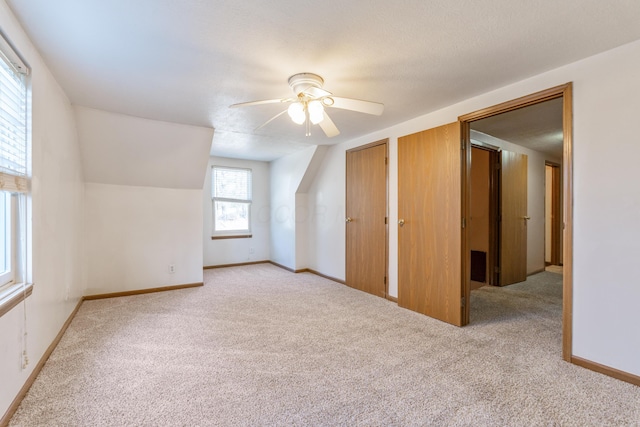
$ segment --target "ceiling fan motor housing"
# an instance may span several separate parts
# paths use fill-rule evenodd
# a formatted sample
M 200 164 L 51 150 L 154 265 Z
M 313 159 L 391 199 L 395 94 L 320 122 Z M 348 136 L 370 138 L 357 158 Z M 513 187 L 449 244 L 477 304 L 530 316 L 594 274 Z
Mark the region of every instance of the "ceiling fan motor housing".
M 324 81 L 319 75 L 312 73 L 299 73 L 293 75 L 288 78 L 288 83 L 296 95 L 300 95 L 304 92 L 310 87 L 322 88 Z

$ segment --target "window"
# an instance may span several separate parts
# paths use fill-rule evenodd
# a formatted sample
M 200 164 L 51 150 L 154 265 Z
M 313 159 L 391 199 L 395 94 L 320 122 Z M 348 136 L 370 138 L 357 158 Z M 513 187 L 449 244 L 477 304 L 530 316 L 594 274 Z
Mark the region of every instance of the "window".
M 212 166 L 212 173 L 213 230 L 213 237 L 246 237 L 251 233 L 252 169 Z
M 31 293 L 31 287 L 26 285 L 26 207 L 29 185 L 28 168 L 29 164 L 28 135 L 27 131 L 29 111 L 27 84 L 28 68 L 14 51 L 9 43 L 0 34 L 0 189 L 0 252 L 0 315 L 4 314 Z
M 9 287 L 14 281 L 14 276 L 15 266 L 13 254 L 15 253 L 15 249 L 13 231 L 15 219 L 13 215 L 12 202 L 13 196 L 7 192 L 0 192 L 0 290 Z

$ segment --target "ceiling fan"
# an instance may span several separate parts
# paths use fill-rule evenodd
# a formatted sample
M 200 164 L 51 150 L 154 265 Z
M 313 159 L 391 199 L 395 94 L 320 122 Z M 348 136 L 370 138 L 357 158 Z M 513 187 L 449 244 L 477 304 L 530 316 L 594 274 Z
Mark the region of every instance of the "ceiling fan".
M 231 105 L 230 108 L 276 103 L 290 103 L 289 107 L 273 117 L 256 129 L 260 129 L 285 113 L 289 114 L 290 118 L 297 124 L 306 124 L 306 137 L 311 135 L 311 125 L 318 124 L 328 138 L 337 136 L 340 132 L 325 110 L 325 108 L 337 108 L 375 115 L 381 115 L 384 109 L 384 105 L 380 103 L 336 96 L 322 88 L 324 81 L 319 75 L 312 73 L 299 73 L 289 77 L 288 82 L 294 93 L 295 97 L 246 102 Z

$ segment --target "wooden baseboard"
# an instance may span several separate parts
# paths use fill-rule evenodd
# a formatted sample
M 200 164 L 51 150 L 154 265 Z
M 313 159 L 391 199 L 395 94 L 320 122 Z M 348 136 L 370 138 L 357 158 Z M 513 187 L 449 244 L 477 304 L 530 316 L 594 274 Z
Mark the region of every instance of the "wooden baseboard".
M 315 270 L 307 268 L 299 269 L 294 270 L 294 269 L 285 266 L 272 261 L 268 261 L 273 265 L 286 270 L 293 273 L 303 273 L 307 272 L 341 284 L 346 284 L 346 281 L 330 276 L 326 275 Z
M 532 272 L 528 274 L 527 275 L 527 276 L 531 276 L 545 271 L 547 270 L 544 268 L 541 269 L 539 269 Z
M 305 271 L 316 275 L 324 278 L 341 284 L 346 285 L 346 281 L 330 276 L 324 274 L 316 271 L 312 269 L 304 269 Z
M 150 293 L 160 292 L 183 289 L 203 286 L 205 284 L 202 282 L 196 282 L 198 283 L 185 284 L 168 286 L 136 290 L 104 294 L 100 294 L 85 296 L 83 300 L 92 300 L 110 298 L 126 296 L 138 295 Z
M 271 264 L 278 267 L 286 270 L 290 272 L 295 273 L 302 272 L 302 270 L 299 270 L 297 271 L 293 269 L 277 263 L 273 261 L 267 261 Z
M 393 302 L 397 304 L 398 303 L 398 299 L 397 297 L 389 296 L 391 295 L 386 295 L 386 299 Z
M 259 264 L 268 263 L 273 263 L 267 260 L 262 260 L 264 261 L 255 261 L 239 263 L 228 264 L 218 265 L 208 266 L 204 266 L 203 269 L 214 269 L 232 267 L 243 266 Z
M 76 306 L 63 325 L 61 329 L 50 345 L 44 353 L 13 401 L 0 421 L 0 427 L 8 426 L 10 420 L 17 410 L 20 404 L 34 382 L 46 362 L 60 341 L 82 304 L 84 299 L 80 299 Z
M 294 270 L 295 269 L 290 268 L 274 262 L 269 260 L 269 263 L 293 273 L 303 273 L 308 272 L 332 281 L 342 284 L 346 284 L 345 280 L 338 279 L 334 277 L 326 275 L 312 269 L 307 268 Z
M 639 376 L 622 371 L 584 359 L 578 357 L 572 356 L 571 359 L 571 363 L 596 372 L 633 384 L 640 387 L 640 376 Z

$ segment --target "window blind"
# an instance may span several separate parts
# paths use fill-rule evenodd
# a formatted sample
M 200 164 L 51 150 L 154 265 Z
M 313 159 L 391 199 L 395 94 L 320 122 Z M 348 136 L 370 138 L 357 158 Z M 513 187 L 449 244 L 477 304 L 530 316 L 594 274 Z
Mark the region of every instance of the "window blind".
M 214 166 L 212 175 L 213 197 L 217 199 L 223 199 L 236 200 L 251 201 L 252 196 L 251 191 L 251 170 L 247 169 L 229 168 Z
M 26 176 L 27 170 L 27 93 L 24 74 L 17 72 L 12 63 L 7 60 L 7 55 L 2 55 L 0 62 L 0 171 L 11 175 Z

